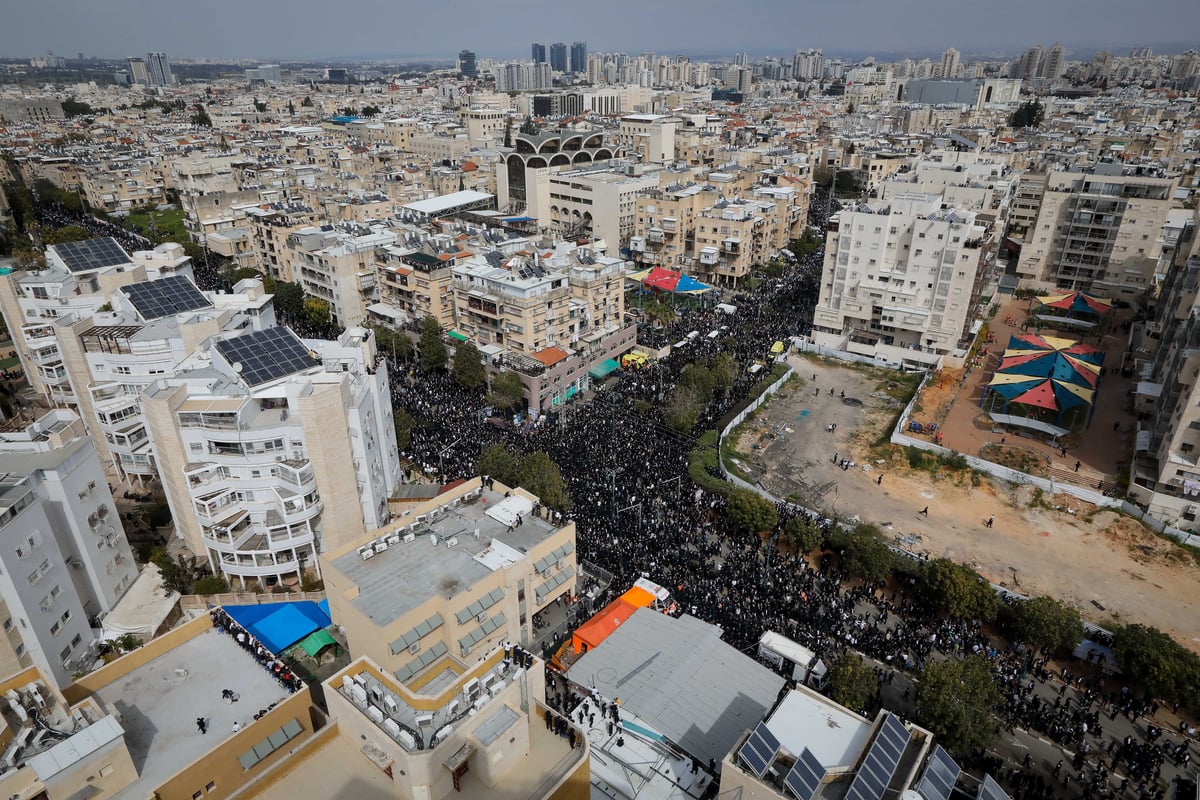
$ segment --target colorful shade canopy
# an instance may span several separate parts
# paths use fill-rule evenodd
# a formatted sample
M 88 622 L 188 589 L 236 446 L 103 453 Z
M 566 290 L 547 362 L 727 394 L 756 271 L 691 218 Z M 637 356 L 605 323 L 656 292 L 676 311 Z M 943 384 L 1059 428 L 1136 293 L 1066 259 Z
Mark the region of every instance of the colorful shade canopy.
M 1101 351 L 1083 343 L 1057 337 L 1042 337 L 1034 335 L 1015 335 L 1010 338 L 1001 363 L 989 384 L 989 388 L 1010 403 L 1019 403 L 1041 409 L 1063 411 L 1093 404 L 1104 355 Z
M 698 294 L 710 291 L 712 287 L 680 272 L 657 267 L 629 274 L 629 278 L 640 282 L 647 287 L 679 294 Z
M 1053 308 L 1072 313 L 1083 313 L 1101 315 L 1109 312 L 1112 308 L 1112 300 L 1094 297 L 1078 291 L 1066 294 L 1041 296 L 1037 297 L 1038 303 L 1047 308 Z

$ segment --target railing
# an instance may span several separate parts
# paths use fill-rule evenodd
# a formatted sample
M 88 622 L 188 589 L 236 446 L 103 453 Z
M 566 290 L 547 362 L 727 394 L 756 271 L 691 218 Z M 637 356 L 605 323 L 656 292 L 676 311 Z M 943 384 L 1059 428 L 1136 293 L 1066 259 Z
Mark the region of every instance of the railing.
M 179 602 L 181 610 L 185 612 L 206 610 L 211 606 L 234 605 L 249 605 L 280 602 L 281 598 L 285 598 L 288 602 L 305 601 L 319 602 L 327 598 L 325 592 L 286 592 L 261 594 L 249 592 L 235 592 L 212 595 L 181 595 Z

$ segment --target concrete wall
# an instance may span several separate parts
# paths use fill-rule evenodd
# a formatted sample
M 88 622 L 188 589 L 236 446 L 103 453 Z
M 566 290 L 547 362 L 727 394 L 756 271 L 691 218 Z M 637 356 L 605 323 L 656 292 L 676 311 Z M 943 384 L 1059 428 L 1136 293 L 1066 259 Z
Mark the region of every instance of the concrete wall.
M 360 537 L 366 531 L 356 478 L 356 473 L 349 435 L 349 423 L 346 412 L 347 397 L 342 396 L 350 390 L 344 384 L 315 386 L 311 394 L 299 398 L 298 409 L 304 436 L 307 455 L 310 460 L 323 506 L 321 514 L 322 551 L 332 550 Z

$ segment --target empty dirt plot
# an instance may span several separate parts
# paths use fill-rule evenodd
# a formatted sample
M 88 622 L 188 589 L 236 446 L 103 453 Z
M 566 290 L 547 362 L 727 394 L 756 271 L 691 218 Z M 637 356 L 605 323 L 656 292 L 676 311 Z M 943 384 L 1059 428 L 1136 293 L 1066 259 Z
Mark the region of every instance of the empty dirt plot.
M 944 556 L 974 565 L 986 578 L 1026 594 L 1050 594 L 1070 603 L 1094 623 L 1142 622 L 1170 632 L 1194 650 L 1200 650 L 1200 570 L 1192 553 L 1152 533 L 1134 520 L 1063 495 L 1048 495 L 1028 486 L 1011 486 L 966 469 L 960 462 L 886 445 L 887 435 L 902 406 L 907 386 L 894 373 L 793 356 L 790 362 L 799 379 L 740 428 L 726 455 L 735 450 L 739 473 L 777 495 L 848 519 L 876 523 L 902 547 L 934 557 Z M 991 530 L 983 523 L 994 514 Z

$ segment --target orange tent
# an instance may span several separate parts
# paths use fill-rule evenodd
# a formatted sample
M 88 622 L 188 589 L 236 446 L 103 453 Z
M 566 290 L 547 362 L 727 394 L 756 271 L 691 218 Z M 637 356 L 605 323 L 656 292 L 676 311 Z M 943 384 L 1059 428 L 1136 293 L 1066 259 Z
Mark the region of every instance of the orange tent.
M 639 586 L 635 586 L 613 601 L 576 630 L 572 637 L 572 648 L 577 655 L 595 647 L 616 630 L 621 624 L 629 619 L 637 609 L 651 606 L 657 599 L 653 593 Z

